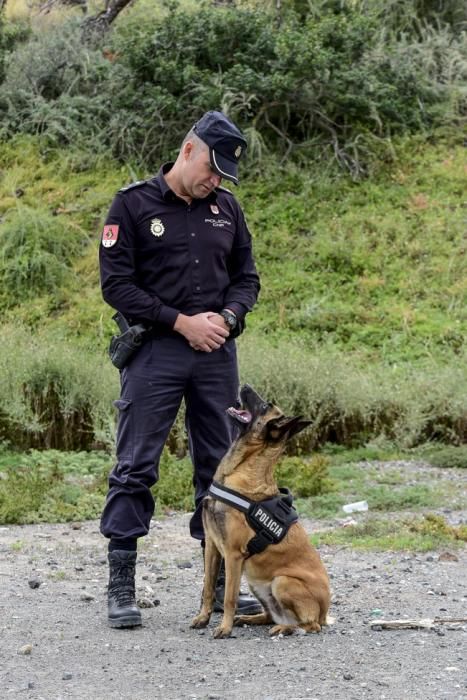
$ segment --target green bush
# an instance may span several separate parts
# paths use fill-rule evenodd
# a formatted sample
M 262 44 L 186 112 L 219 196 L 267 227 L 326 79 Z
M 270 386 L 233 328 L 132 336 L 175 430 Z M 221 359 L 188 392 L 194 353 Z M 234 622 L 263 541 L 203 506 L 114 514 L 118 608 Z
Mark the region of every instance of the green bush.
M 307 497 L 319 495 L 329 491 L 332 487 L 332 483 L 329 478 L 328 471 L 329 459 L 322 455 L 315 455 L 310 459 L 306 459 L 299 457 L 286 457 L 280 461 L 276 469 L 275 475 L 278 485 L 288 487 L 295 497 Z
M 29 300 L 45 293 L 58 294 L 71 272 L 71 264 L 88 239 L 87 235 L 72 221 L 66 223 L 60 218 L 52 215 L 44 209 L 19 206 L 0 224 L 0 246 L 2 250 L 0 261 L 0 275 L 2 279 L 2 289 L 0 293 L 0 307 L 7 308 Z
M 467 469 L 467 445 L 462 445 L 460 446 L 439 446 L 432 451 L 431 449 L 426 453 L 422 453 L 427 461 L 433 466 L 443 468 L 462 468 Z
M 291 451 L 302 450 L 310 451 L 329 442 L 354 447 L 362 446 L 379 437 L 403 448 L 422 444 L 431 438 L 448 443 L 456 442 L 461 443 L 467 441 L 467 379 L 461 357 L 455 365 L 443 367 L 429 361 L 415 365 L 390 366 L 375 362 L 368 365 L 330 345 L 310 350 L 306 345 L 295 340 L 280 341 L 275 345 L 251 332 L 241 340 L 239 353 L 242 379 L 252 385 L 267 399 L 279 404 L 287 414 L 303 416 L 312 421 L 312 425 L 300 435 L 290 447 Z
M 26 454 L 6 453 L 0 457 L 0 524 L 18 523 L 55 522 L 92 519 L 99 516 L 103 506 L 106 491 L 107 473 L 109 469 L 110 457 L 104 453 L 43 451 L 32 451 Z
M 0 438 L 8 441 L 15 447 L 32 447 L 66 449 L 88 449 L 93 446 L 112 444 L 115 424 L 115 411 L 111 403 L 118 395 L 118 374 L 108 360 L 100 354 L 64 340 L 55 334 L 48 337 L 40 334 L 33 336 L 27 329 L 6 326 L 2 333 L 3 350 L 0 356 L 0 390 L 3 398 L 0 416 Z
M 372 151 L 394 133 L 424 129 L 445 121 L 454 122 L 465 108 L 466 47 L 462 36 L 455 33 L 451 22 L 415 25 L 418 29 L 399 31 L 384 23 L 383 4 L 322 2 L 305 14 L 287 11 L 279 23 L 276 13 L 260 7 L 216 7 L 204 2 L 194 12 L 172 3 L 168 12 L 142 24 L 140 16 L 118 24 L 100 47 L 84 44 L 80 23 L 73 22 L 32 35 L 29 41 L 19 45 L 5 60 L 5 81 L 0 87 L 0 129 L 7 136 L 20 132 L 44 134 L 52 144 L 77 144 L 98 151 L 111 149 L 114 155 L 153 167 L 175 150 L 190 125 L 207 109 L 222 108 L 244 128 L 256 158 L 269 151 L 307 163 L 312 159 L 334 160 L 357 176 L 363 173 Z

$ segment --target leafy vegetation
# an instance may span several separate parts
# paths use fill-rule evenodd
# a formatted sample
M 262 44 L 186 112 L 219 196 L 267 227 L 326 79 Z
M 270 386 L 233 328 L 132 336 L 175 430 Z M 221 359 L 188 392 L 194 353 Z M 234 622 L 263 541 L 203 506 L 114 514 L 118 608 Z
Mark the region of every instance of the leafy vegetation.
M 373 518 L 364 521 L 336 531 L 320 533 L 312 536 L 312 541 L 318 546 L 323 544 L 351 546 L 357 549 L 398 551 L 402 550 L 431 551 L 447 546 L 451 548 L 461 545 L 467 541 L 467 530 L 465 526 L 450 526 L 443 517 L 432 514 L 428 514 L 421 518 L 398 519 L 392 520 Z
M 366 497 L 374 510 L 437 507 L 439 497 L 421 484 L 407 485 L 395 472 L 383 483 L 375 473 L 371 485 L 347 463 L 358 458 L 419 454 L 435 466 L 465 467 L 467 431 L 467 305 L 465 220 L 466 4 L 457 0 L 357 1 L 352 2 L 285 0 L 281 3 L 243 0 L 228 7 L 195 2 L 169 3 L 140 1 L 134 4 L 99 44 L 84 39 L 78 12 L 38 21 L 0 17 L 0 246 L 2 332 L 0 438 L 14 449 L 41 448 L 47 452 L 10 456 L 0 483 L 0 518 L 7 522 L 96 516 L 101 507 L 114 432 L 118 375 L 105 355 L 112 328 L 111 313 L 101 300 L 96 259 L 100 226 L 111 199 L 123 184 L 152 175 L 161 162 L 173 156 L 190 124 L 206 109 L 223 108 L 244 130 L 250 146 L 237 195 L 247 214 L 262 282 L 262 294 L 239 345 L 241 377 L 289 412 L 310 418 L 313 425 L 294 442 L 278 471 L 281 481 L 300 497 L 302 506 L 324 516 L 338 513 L 344 501 Z M 182 417 L 178 417 L 161 464 L 161 480 L 155 490 L 161 507 L 192 508 L 191 472 Z M 86 472 L 94 448 L 101 448 L 102 471 Z M 50 453 L 50 447 L 74 452 Z M 325 454 L 310 458 L 311 449 Z
M 467 493 L 454 482 L 449 480 L 437 483 L 434 489 L 432 481 L 435 477 L 428 474 L 423 470 L 415 471 L 407 467 L 408 460 L 397 462 L 391 468 L 383 463 L 359 462 L 334 463 L 330 457 L 331 461 L 328 471 L 327 487 L 320 494 L 298 499 L 298 507 L 301 513 L 313 518 L 327 518 L 346 517 L 342 508 L 345 504 L 366 500 L 370 515 L 377 513 L 395 513 L 407 511 L 423 511 L 434 508 L 440 508 L 448 504 L 450 509 L 463 509 L 467 503 Z
M 0 88 L 0 132 L 9 137 L 16 133 L 41 134 L 53 145 L 75 144 L 155 167 L 163 154 L 173 151 L 195 118 L 214 105 L 220 106 L 243 127 L 250 142 L 250 155 L 257 163 L 268 150 L 304 163 L 334 159 L 357 178 L 366 173 L 368 158 L 381 141 L 393 134 L 420 130 L 458 119 L 465 107 L 463 84 L 467 70 L 465 43 L 458 29 L 465 14 L 453 7 L 450 13 L 440 13 L 410 1 L 405 14 L 397 3 L 346 2 L 327 0 L 296 12 L 291 4 L 281 16 L 259 3 L 220 7 L 207 2 L 197 3 L 194 8 L 176 3 L 155 7 L 143 23 L 139 14 L 130 14 L 97 46 L 85 41 L 78 18 L 33 33 L 27 41 L 19 42 L 5 55 L 5 78 Z

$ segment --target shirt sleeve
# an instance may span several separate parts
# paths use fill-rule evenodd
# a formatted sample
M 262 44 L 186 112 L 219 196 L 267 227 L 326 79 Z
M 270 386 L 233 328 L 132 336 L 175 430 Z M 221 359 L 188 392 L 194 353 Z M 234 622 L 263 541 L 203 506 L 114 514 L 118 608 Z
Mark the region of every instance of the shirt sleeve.
M 177 309 L 164 305 L 158 297 L 144 291 L 139 285 L 136 276 L 135 254 L 136 250 L 135 235 L 135 226 L 124 195 L 118 194 L 113 201 L 106 220 L 99 250 L 99 255 L 101 286 L 104 301 L 127 317 L 144 321 L 160 322 L 172 328 L 179 313 Z M 117 238 L 105 247 L 105 234 L 112 225 L 112 238 Z
M 251 236 L 240 206 L 236 202 L 237 214 L 237 226 L 235 239 L 228 263 L 230 282 L 224 296 L 224 306 L 232 310 L 239 319 L 243 319 L 247 312 L 251 311 L 258 297 L 260 287 L 260 283 L 253 256 Z

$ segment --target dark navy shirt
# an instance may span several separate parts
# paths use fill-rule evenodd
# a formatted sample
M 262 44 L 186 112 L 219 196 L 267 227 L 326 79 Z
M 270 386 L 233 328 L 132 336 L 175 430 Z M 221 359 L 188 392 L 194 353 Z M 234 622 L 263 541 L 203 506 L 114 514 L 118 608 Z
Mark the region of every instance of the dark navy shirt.
M 170 189 L 164 177 L 173 164 L 164 165 L 155 178 L 123 188 L 115 197 L 106 220 L 100 252 L 101 287 L 105 301 L 124 315 L 135 320 L 149 321 L 172 329 L 179 312 L 188 315 L 209 311 L 218 312 L 227 306 L 241 319 L 251 310 L 257 298 L 260 286 L 252 254 L 251 237 L 239 204 L 228 190 L 217 188 L 206 199 L 193 199 L 190 206 Z

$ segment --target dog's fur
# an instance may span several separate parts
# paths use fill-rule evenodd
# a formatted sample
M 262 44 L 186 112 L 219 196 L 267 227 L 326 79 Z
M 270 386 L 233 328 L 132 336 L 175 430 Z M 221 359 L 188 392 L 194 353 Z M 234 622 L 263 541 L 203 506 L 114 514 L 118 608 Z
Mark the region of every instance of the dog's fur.
M 263 624 L 275 623 L 269 634 L 290 634 L 297 628 L 310 632 L 318 632 L 325 623 L 330 601 L 330 593 L 328 576 L 317 551 L 313 548 L 303 527 L 299 522 L 293 523 L 282 541 L 268 546 L 262 553 L 248 557 L 247 542 L 256 534 L 249 525 L 244 513 L 223 502 L 207 497 L 204 502 L 203 519 L 206 539 L 205 556 L 205 576 L 202 605 L 199 613 L 192 621 L 192 627 L 199 628 L 207 626 L 213 609 L 214 593 L 221 557 L 225 559 L 226 578 L 223 620 L 213 633 L 215 638 L 228 637 L 234 624 Z M 278 407 L 266 402 L 249 386 L 245 385 L 240 392 L 244 411 L 233 411 L 229 414 L 240 422 L 240 434 L 220 464 L 214 477 L 216 481 L 254 501 L 259 501 L 278 495 L 279 491 L 274 476 L 274 467 L 284 448 L 286 441 L 310 423 L 299 418 L 286 417 Z M 251 589 L 265 610 L 257 615 L 245 615 L 234 618 L 236 603 L 243 571 Z

